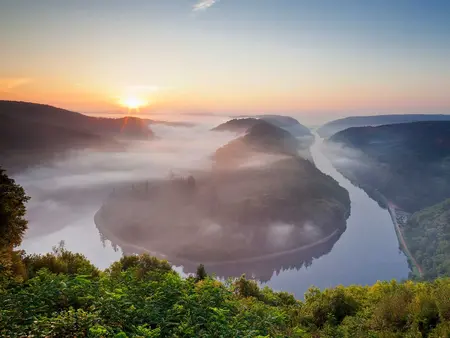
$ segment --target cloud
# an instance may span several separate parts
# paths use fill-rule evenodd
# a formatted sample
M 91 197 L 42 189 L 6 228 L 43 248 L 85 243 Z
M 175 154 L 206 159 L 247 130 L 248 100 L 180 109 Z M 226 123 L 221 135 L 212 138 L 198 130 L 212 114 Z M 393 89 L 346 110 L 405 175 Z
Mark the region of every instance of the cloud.
M 220 0 L 200 0 L 193 6 L 193 10 L 196 11 L 203 11 L 209 8 L 219 1 Z
M 20 77 L 13 77 L 11 78 L 0 78 L 0 89 L 8 91 L 32 82 L 32 78 Z

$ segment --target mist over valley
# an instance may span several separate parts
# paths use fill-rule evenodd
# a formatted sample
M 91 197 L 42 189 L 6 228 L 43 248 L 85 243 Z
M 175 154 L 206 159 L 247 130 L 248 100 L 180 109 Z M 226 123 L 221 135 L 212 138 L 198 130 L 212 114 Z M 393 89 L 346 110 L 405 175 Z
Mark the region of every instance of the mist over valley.
M 46 108 L 28 104 L 23 115 L 0 114 L 0 118 L 10 118 L 10 129 L 20 130 L 23 123 L 37 122 L 45 128 L 35 130 L 35 134 L 45 133 L 56 140 L 46 127 L 88 132 L 95 136 L 90 144 L 57 142 L 60 147 L 15 142 L 16 152 L 8 152 L 8 160 L 18 181 L 31 197 L 28 207 L 29 226 L 22 247 L 30 252 L 45 253 L 63 239 L 68 249 L 82 252 L 98 266 L 105 268 L 123 254 L 149 253 L 168 260 L 186 274 L 193 273 L 199 264 L 204 264 L 209 271 L 223 278 L 247 275 L 281 290 L 289 290 L 300 295 L 312 284 L 326 286 L 355 283 L 370 283 L 380 278 L 405 277 L 408 270 L 405 257 L 398 253 L 396 236 L 388 213 L 337 173 L 323 154 L 320 137 L 291 117 L 271 115 L 246 118 L 209 118 L 202 123 L 190 121 L 172 123 L 134 118 L 127 128 L 127 118 L 115 120 L 97 118 L 95 128 L 84 120 L 84 115 L 65 111 L 57 113 L 76 116 L 78 123 L 61 125 L 62 118 L 36 119 Z M 391 249 L 380 256 L 377 241 L 369 242 L 378 237 L 391 239 Z M 26 154 L 40 154 L 40 146 L 49 156 L 43 163 Z M 365 267 L 371 259 L 383 272 L 374 274 Z M 383 228 L 371 229 L 366 215 L 371 213 L 370 219 L 384 224 Z M 122 123 L 113 133 L 105 131 L 105 124 Z M 365 158 L 355 156 L 353 166 L 365 165 Z M 58 133 L 63 139 L 72 133 Z M 362 203 L 364 207 L 354 207 Z

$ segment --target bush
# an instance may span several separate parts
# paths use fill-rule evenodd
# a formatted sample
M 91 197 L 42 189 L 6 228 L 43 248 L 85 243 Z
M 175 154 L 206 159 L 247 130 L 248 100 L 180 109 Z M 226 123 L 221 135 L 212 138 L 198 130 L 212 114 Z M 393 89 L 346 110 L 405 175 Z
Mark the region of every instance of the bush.
M 44 255 L 28 255 L 24 257 L 23 261 L 27 274 L 27 278 L 33 278 L 40 269 L 47 269 L 51 272 L 56 274 L 83 275 L 89 275 L 93 277 L 98 277 L 100 273 L 98 269 L 93 265 L 90 262 L 84 255 L 76 253 L 76 254 L 66 250 L 62 244 L 57 248 L 55 248 L 53 253 L 49 253 Z

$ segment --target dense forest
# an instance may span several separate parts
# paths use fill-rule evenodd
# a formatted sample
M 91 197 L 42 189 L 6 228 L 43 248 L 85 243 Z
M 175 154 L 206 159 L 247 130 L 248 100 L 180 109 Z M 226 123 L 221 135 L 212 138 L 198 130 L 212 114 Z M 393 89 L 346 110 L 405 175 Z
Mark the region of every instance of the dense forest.
M 0 335 L 6 337 L 242 337 L 448 337 L 450 330 L 450 279 L 444 279 L 423 283 L 379 282 L 372 286 L 339 287 L 322 291 L 312 287 L 301 302 L 288 294 L 259 287 L 255 282 L 244 277 L 222 282 L 208 275 L 203 266 L 199 266 L 195 275 L 184 279 L 173 271 L 168 263 L 145 255 L 124 257 L 104 271 L 99 271 L 84 256 L 66 251 L 63 245 L 54 248 L 54 252 L 43 255 L 31 255 L 16 249 L 27 227 L 25 216 L 27 197 L 23 189 L 0 170 Z
M 427 208 L 413 214 L 404 228 L 404 234 L 409 246 L 411 252 L 424 271 L 424 278 L 431 279 L 444 276 L 450 276 L 450 198 L 443 202 Z

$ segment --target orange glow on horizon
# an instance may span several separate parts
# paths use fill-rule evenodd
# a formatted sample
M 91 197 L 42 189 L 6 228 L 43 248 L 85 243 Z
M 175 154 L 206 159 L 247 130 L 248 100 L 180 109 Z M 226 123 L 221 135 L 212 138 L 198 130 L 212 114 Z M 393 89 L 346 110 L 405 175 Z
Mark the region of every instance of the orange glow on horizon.
M 149 104 L 148 103 L 147 101 L 141 98 L 134 96 L 129 96 L 122 98 L 119 100 L 119 104 L 122 106 L 127 108 L 131 110 L 140 110 L 138 109 L 145 106 Z

